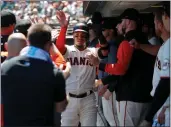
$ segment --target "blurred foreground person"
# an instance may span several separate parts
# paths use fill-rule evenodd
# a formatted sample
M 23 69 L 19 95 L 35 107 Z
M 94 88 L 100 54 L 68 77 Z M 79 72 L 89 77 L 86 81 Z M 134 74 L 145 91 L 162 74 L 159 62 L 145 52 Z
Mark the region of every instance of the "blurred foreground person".
M 1 13 L 1 64 L 6 58 L 8 53 L 7 53 L 5 48 L 4 45 L 6 41 L 7 43 L 7 40 L 10 34 L 12 34 L 14 30 L 16 22 L 16 18 L 14 14 L 12 12 L 4 10 L 2 10 Z
M 27 45 L 27 41 L 25 36 L 21 33 L 14 33 L 10 35 L 7 42 L 5 44 L 5 49 L 7 50 L 8 54 L 7 60 L 8 59 L 10 59 L 11 58 L 19 55 L 21 50 Z
M 67 105 L 67 102 L 65 90 L 65 80 L 63 75 L 61 71 L 55 67 L 49 55 L 49 51 L 52 44 L 51 37 L 51 29 L 48 25 L 42 24 L 36 24 L 32 25 L 28 31 L 28 41 L 30 42 L 30 46 L 25 47 L 19 54 L 21 55 L 9 60 L 3 64 L 1 68 L 2 98 L 2 102 L 4 106 L 4 126 L 54 126 L 54 107 L 58 113 L 64 111 Z

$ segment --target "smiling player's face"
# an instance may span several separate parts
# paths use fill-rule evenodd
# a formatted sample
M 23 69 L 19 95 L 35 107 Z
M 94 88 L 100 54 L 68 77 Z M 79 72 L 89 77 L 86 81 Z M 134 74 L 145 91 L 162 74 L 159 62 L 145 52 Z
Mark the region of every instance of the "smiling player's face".
M 75 31 L 73 35 L 74 39 L 74 44 L 78 45 L 79 46 L 85 45 L 87 40 L 87 34 L 86 33 L 81 31 L 77 31 L 76 33 Z

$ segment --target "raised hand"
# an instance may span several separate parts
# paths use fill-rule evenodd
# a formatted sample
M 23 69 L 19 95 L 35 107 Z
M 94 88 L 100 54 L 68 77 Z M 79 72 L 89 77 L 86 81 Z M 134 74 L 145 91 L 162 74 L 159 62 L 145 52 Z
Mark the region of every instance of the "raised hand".
M 69 23 L 70 16 L 68 16 L 62 11 L 57 11 L 56 14 L 56 16 L 58 20 L 61 27 L 67 27 Z

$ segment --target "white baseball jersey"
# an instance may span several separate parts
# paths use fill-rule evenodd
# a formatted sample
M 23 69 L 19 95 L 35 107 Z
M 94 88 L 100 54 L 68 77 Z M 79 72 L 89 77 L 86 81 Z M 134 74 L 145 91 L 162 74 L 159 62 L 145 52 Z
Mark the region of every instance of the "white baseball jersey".
M 64 56 L 65 59 L 71 63 L 71 72 L 70 76 L 66 81 L 66 89 L 67 93 L 70 92 L 74 94 L 79 94 L 87 92 L 88 90 L 92 90 L 95 81 L 96 73 L 96 67 L 91 65 L 87 59 L 86 58 L 86 54 L 91 52 L 97 55 L 97 48 L 86 48 L 85 50 L 81 51 L 78 50 L 74 45 L 70 46 L 66 45 L 67 50 Z
M 160 48 L 157 56 L 154 69 L 153 78 L 153 88 L 151 92 L 151 94 L 153 97 L 156 89 L 156 88 L 158 85 L 161 78 L 166 78 L 170 77 L 170 51 L 169 53 L 170 45 L 170 37 Z

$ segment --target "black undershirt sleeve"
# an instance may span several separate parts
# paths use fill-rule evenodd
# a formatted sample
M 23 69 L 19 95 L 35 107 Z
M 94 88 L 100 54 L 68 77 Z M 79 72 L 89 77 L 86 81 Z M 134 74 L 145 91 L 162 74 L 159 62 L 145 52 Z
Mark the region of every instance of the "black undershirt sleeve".
M 118 83 L 117 82 L 119 78 L 119 76 L 111 75 L 109 75 L 105 77 L 101 79 L 101 80 L 103 84 L 103 85 L 107 85 L 108 83 L 108 89 L 111 93 L 112 92 L 115 90 L 116 86 Z
M 152 103 L 145 119 L 149 122 L 151 122 L 152 124 L 153 118 L 154 116 L 157 112 L 162 106 L 165 102 L 169 96 L 170 94 L 170 78 L 166 78 L 168 79 L 161 79 L 157 87 L 153 98 Z

